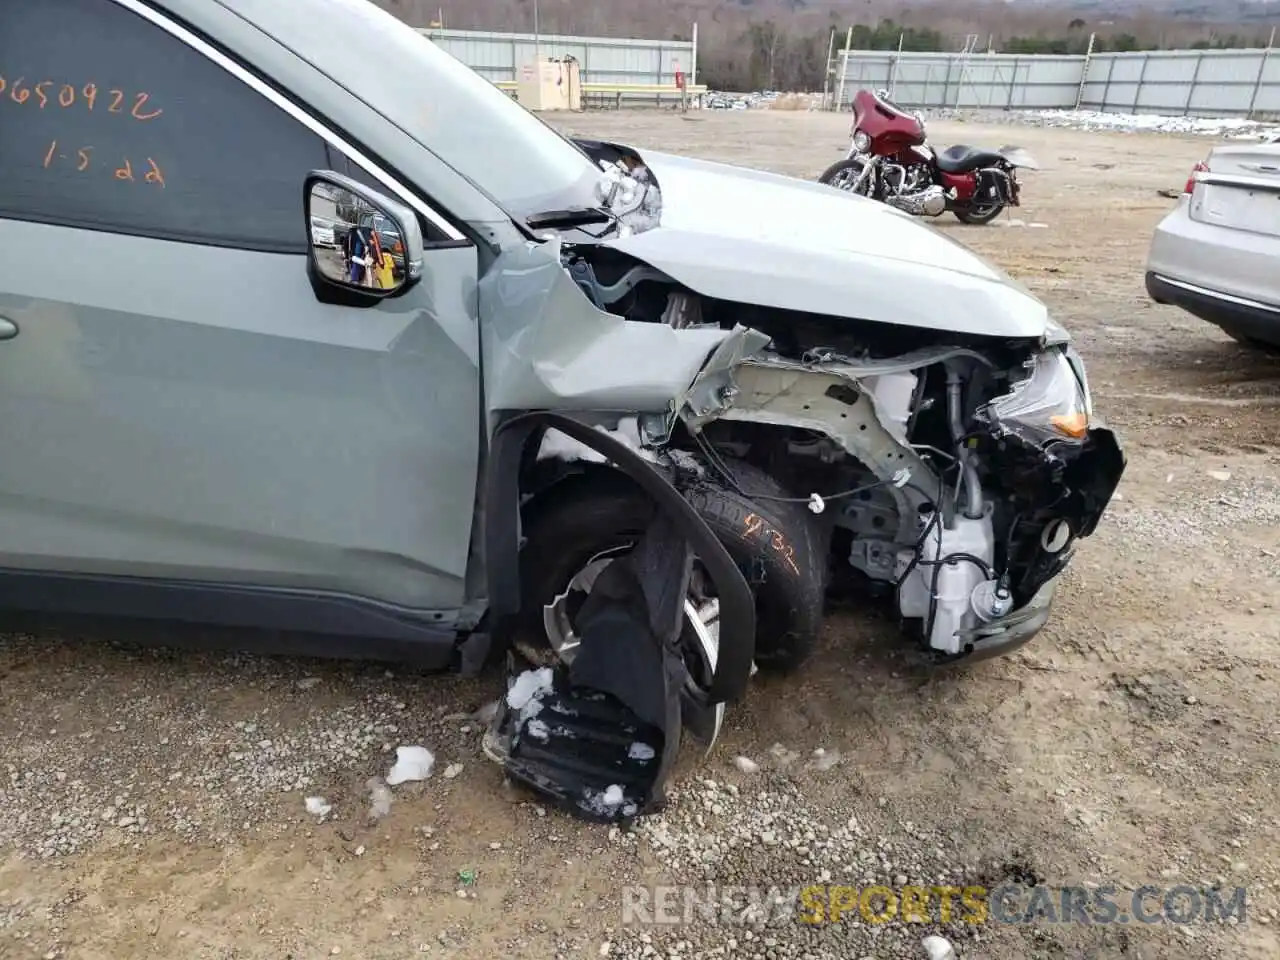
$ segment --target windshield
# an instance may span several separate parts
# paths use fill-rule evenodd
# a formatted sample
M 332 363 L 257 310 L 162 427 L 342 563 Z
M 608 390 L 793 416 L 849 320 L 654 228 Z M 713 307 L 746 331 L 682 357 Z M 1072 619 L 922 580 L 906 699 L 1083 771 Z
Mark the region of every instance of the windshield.
M 535 212 L 572 205 L 591 205 L 591 190 L 601 172 L 581 150 L 484 78 L 442 50 L 416 30 L 365 0 L 340 0 L 326 5 L 325 23 L 314 27 L 341 38 L 345 56 L 325 67 L 334 77 L 409 133 L 508 212 L 521 219 Z M 369 71 L 359 65 L 378 62 L 379 70 Z

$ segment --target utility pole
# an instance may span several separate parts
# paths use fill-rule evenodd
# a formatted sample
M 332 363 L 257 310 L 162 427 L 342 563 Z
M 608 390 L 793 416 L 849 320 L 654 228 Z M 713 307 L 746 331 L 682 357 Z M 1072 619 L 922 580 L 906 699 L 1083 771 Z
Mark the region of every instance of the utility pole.
M 1252 120 L 1256 103 L 1274 45 L 1276 36 L 1276 28 L 1273 27 L 1266 47 L 1262 55 L 1261 61 L 1247 110 L 1246 118 Z
M 852 34 L 853 28 L 851 25 L 847 31 L 835 101 L 835 110 L 838 111 L 841 109 L 846 79 L 849 56 L 852 40 Z
M 824 84 L 822 104 L 822 110 L 828 109 L 828 102 L 830 90 L 830 80 L 832 73 L 832 61 L 834 53 L 834 47 L 836 31 L 833 27 L 830 35 L 828 55 L 825 65 L 824 72 Z
M 888 80 L 888 88 L 890 97 L 896 96 L 896 78 L 900 61 L 902 57 L 905 31 L 900 32 L 897 54 L 893 59 L 891 65 Z
M 697 85 L 698 51 L 698 23 L 695 21 L 692 26 L 692 60 L 690 70 L 689 84 L 693 85 Z
M 535 38 L 535 59 L 536 63 L 541 64 L 540 34 L 538 0 L 533 0 L 534 40 Z M 537 68 L 541 71 L 541 65 Z
M 1087 83 L 1090 70 L 1091 60 L 1096 37 L 1096 33 L 1091 33 L 1089 38 L 1088 45 L 1083 62 L 1083 66 L 1080 83 L 1078 87 L 1075 101 L 1074 110 L 1079 111 L 1083 97 L 1084 90 Z

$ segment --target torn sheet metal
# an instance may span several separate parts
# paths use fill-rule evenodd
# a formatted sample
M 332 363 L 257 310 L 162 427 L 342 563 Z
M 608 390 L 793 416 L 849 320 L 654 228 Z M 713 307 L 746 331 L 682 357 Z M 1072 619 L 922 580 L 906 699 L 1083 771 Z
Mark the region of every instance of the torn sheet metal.
M 480 314 L 487 319 L 482 328 L 486 398 L 489 413 L 506 410 L 534 409 L 657 413 L 670 410 L 673 399 L 684 392 L 697 375 L 711 351 L 736 333 L 713 328 L 676 330 L 664 325 L 626 320 L 593 307 L 561 265 L 559 240 L 530 244 L 501 254 L 479 284 Z
M 737 326 L 734 330 L 734 338 L 721 343 L 710 357 L 694 383 L 679 397 L 679 405 L 689 407 L 697 417 L 711 417 L 719 410 L 731 404 L 735 397 L 734 372 L 746 359 L 756 356 L 770 341 L 770 337 L 753 329 Z
M 606 463 L 606 457 L 601 453 L 567 436 L 559 431 L 553 429 L 546 432 L 537 455 L 537 460 L 554 459 L 570 462 Z M 657 462 L 657 455 L 644 447 L 639 420 L 635 415 L 619 418 L 615 429 L 611 430 L 597 424 L 595 428 L 632 448 L 638 455 L 651 462 Z
M 719 384 L 725 371 L 709 368 L 688 393 L 690 403 L 683 415 L 693 430 L 714 419 L 766 423 L 814 431 L 828 436 L 865 465 L 880 480 L 886 481 L 886 490 L 894 497 L 898 510 L 897 542 L 913 543 L 918 535 L 915 522 L 920 504 L 939 502 L 940 482 L 929 465 L 909 448 L 898 442 L 880 419 L 875 401 L 855 376 L 837 364 L 808 366 L 775 358 L 745 361 L 732 370 L 732 384 L 720 386 L 718 395 L 708 392 L 706 384 Z M 710 409 L 694 406 L 709 394 L 718 398 Z

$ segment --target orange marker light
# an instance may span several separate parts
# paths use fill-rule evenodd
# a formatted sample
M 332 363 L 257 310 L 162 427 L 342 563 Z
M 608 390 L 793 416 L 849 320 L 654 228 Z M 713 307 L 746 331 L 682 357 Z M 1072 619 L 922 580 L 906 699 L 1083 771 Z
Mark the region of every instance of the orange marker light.
M 1072 414 L 1052 416 L 1050 421 L 1057 430 L 1067 436 L 1077 439 L 1083 438 L 1087 432 L 1089 424 L 1088 415 L 1082 412 Z

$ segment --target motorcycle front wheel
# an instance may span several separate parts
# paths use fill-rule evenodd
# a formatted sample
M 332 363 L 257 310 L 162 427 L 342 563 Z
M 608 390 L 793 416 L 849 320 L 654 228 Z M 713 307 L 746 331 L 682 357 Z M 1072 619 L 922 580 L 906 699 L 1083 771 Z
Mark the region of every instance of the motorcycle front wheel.
M 872 188 L 871 177 L 866 178 L 856 191 L 854 185 L 861 175 L 865 166 L 865 161 L 859 158 L 847 158 L 833 164 L 819 176 L 818 182 L 843 190 L 853 192 L 863 196 L 870 196 Z

